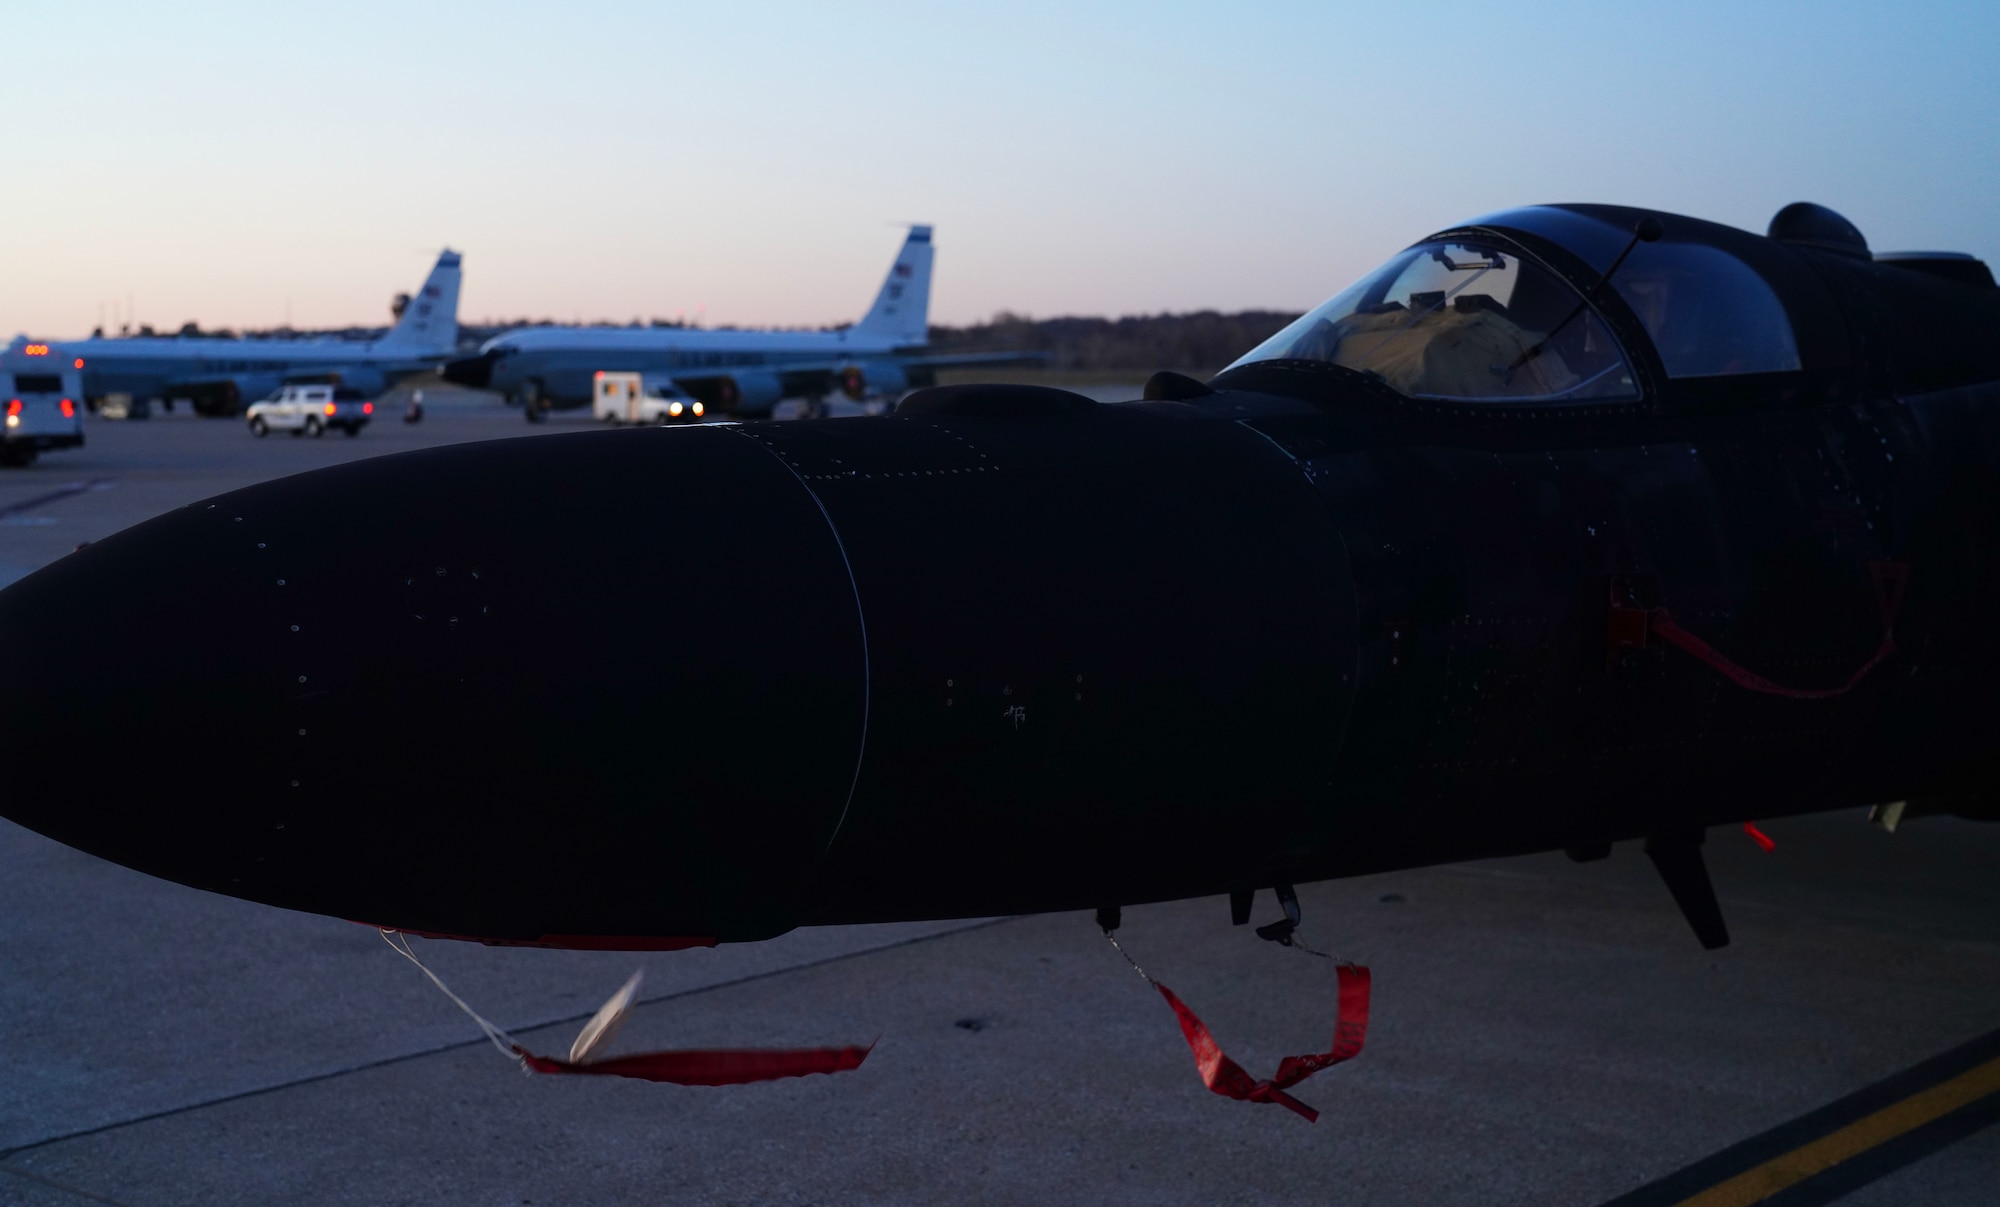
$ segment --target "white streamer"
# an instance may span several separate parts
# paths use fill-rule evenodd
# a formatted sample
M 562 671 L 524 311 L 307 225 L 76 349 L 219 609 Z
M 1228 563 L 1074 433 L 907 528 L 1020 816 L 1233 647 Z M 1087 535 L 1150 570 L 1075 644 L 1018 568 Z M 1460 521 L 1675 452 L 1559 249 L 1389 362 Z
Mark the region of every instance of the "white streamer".
M 381 927 L 380 932 L 386 943 L 411 962 L 442 992 L 478 1025 L 489 1041 L 507 1057 L 521 1066 L 524 1071 L 529 1071 L 516 1043 L 509 1034 L 483 1017 L 452 991 L 410 949 L 407 936 Z

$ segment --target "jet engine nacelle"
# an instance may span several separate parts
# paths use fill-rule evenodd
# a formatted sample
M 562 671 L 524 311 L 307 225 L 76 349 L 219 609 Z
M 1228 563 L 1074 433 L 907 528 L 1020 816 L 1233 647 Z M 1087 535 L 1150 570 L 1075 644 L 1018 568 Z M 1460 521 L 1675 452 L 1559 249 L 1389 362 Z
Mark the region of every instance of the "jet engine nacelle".
M 332 375 L 338 384 L 355 389 L 370 397 L 377 397 L 388 388 L 388 382 L 386 376 L 378 370 L 357 367 L 344 369 L 336 374 Z
M 247 404 L 266 397 L 277 390 L 282 383 L 282 378 L 274 374 L 259 374 L 224 378 L 205 382 L 179 384 L 162 391 L 167 398 L 187 398 L 196 414 L 206 417 L 232 418 L 240 415 Z
M 715 383 L 711 390 L 714 396 L 711 401 L 723 411 L 739 415 L 768 416 L 774 406 L 784 395 L 783 385 L 777 375 L 768 373 L 738 373 L 714 379 Z M 697 389 L 693 391 L 700 398 L 702 391 Z
M 872 391 L 885 396 L 899 396 L 910 388 L 908 376 L 902 366 L 893 361 L 853 363 L 842 368 L 835 376 L 843 395 L 858 402 Z
M 275 374 L 259 374 L 236 377 L 233 381 L 236 397 L 232 402 L 233 409 L 229 413 L 233 415 L 251 402 L 261 400 L 278 391 L 283 383 L 283 378 Z M 219 396 L 225 396 L 230 392 L 226 389 L 217 391 Z

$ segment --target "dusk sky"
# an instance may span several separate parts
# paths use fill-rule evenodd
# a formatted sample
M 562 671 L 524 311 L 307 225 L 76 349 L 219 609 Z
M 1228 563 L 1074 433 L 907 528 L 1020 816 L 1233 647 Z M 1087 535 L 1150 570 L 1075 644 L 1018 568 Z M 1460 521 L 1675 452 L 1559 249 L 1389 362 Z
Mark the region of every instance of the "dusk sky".
M 1413 238 L 1463 218 L 1520 203 L 1589 200 L 1653 206 L 1760 230 L 1783 203 L 1810 198 L 1846 213 L 1878 249 L 1948 248 L 2000 259 L 2000 4 L 1532 4 L 1127 3 L 830 4 L 487 3 L 325 5 L 66 3 L 12 10 L 0 99 L 9 150 L 0 250 L 0 334 L 79 335 L 127 308 L 154 326 L 385 323 L 391 294 L 416 287 L 442 245 L 466 254 L 462 317 L 636 318 L 702 312 L 710 323 L 812 325 L 855 319 L 872 296 L 909 220 L 937 225 L 933 322 L 966 323 L 1005 309 L 1037 316 L 1310 307 Z

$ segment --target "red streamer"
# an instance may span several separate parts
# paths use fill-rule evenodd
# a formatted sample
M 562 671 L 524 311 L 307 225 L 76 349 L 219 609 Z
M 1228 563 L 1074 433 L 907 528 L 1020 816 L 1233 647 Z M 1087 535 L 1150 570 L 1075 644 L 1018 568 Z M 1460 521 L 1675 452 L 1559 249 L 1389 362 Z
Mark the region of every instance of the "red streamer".
M 1175 1013 L 1204 1083 L 1212 1092 L 1237 1100 L 1280 1105 L 1313 1123 L 1319 1112 L 1284 1091 L 1324 1069 L 1358 1056 L 1364 1043 L 1368 1020 L 1371 978 L 1367 967 L 1344 964 L 1338 966 L 1338 1011 L 1331 1048 L 1324 1053 L 1284 1057 L 1274 1077 L 1266 1080 L 1255 1079 L 1224 1053 L 1205 1024 L 1171 990 L 1157 981 L 1151 982 Z
M 1635 644 L 1620 626 L 1621 620 L 1636 612 L 1644 619 L 1638 626 L 1638 645 L 1644 642 L 1646 629 L 1691 655 L 1740 686 L 1752 691 L 1791 699 L 1822 699 L 1842 696 L 1858 685 L 1873 669 L 1898 650 L 1892 632 L 1907 586 L 1910 568 L 1903 563 L 1877 562 L 1869 564 L 1884 631 L 1883 639 L 1872 656 L 1839 687 L 1828 689 L 1799 689 L 1782 686 L 1731 661 L 1700 638 L 1677 625 L 1664 608 L 1641 610 L 1621 606 L 1614 597 L 1612 632 L 1613 646 Z
M 1821 699 L 1837 697 L 1849 692 L 1878 665 L 1897 650 L 1892 636 L 1886 635 L 1873 655 L 1838 688 L 1824 689 L 1798 689 L 1785 687 L 1763 677 L 1729 660 L 1701 639 L 1681 628 L 1672 621 L 1664 609 L 1656 609 L 1649 614 L 1651 630 L 1669 643 L 1689 653 L 1740 686 L 1752 691 L 1793 699 Z
M 1768 853 L 1775 850 L 1776 842 L 1752 822 L 1747 821 L 1742 823 L 1743 828 L 1747 835 L 1764 851 Z
M 612 1058 L 580 1064 L 537 1055 L 517 1045 L 512 1050 L 536 1073 L 613 1075 L 649 1081 L 698 1086 L 737 1085 L 816 1074 L 830 1074 L 857 1069 L 872 1050 L 872 1046 L 807 1049 L 767 1049 L 659 1051 Z

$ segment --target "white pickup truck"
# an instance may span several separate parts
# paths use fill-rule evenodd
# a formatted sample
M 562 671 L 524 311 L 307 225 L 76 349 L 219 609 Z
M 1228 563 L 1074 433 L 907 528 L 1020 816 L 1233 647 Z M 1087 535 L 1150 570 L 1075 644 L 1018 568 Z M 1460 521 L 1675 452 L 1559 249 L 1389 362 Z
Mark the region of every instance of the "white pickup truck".
M 682 392 L 669 380 L 648 381 L 641 373 L 598 371 L 593 378 L 593 417 L 609 423 L 656 424 L 699 421 L 706 411 L 703 403 Z
M 249 430 L 260 438 L 275 430 L 289 430 L 294 436 L 307 435 L 319 438 L 328 428 L 344 430 L 350 437 L 357 436 L 372 417 L 373 405 L 359 390 L 327 384 L 297 384 L 284 386 L 265 399 L 251 405 L 246 413 Z
M 83 445 L 82 419 L 83 401 L 80 360 L 73 365 L 52 345 L 18 339 L 0 353 L 0 404 L 4 404 L 4 426 L 0 426 L 0 466 L 23 467 L 32 463 L 42 451 Z

